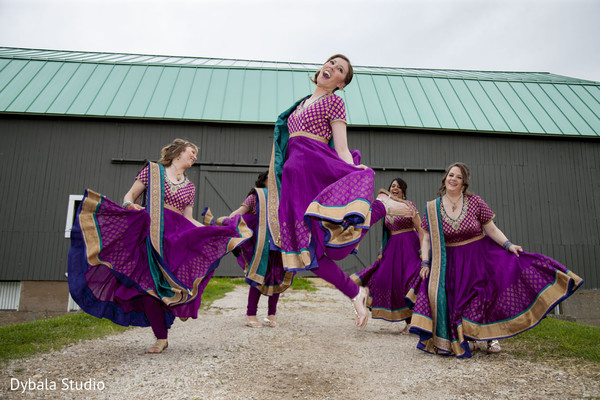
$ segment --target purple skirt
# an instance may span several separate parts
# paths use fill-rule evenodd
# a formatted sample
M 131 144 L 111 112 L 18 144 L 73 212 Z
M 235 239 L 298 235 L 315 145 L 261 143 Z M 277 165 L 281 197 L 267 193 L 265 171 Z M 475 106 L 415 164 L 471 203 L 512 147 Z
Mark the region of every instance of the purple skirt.
M 414 306 L 411 332 L 421 335 L 418 348 L 429 352 L 462 357 L 471 357 L 467 340 L 489 340 L 505 338 L 518 334 L 537 325 L 557 304 L 571 295 L 584 282 L 581 278 L 553 259 L 541 254 L 522 252 L 518 257 L 506 251 L 487 236 L 481 239 L 459 246 L 446 248 L 447 263 L 446 278 L 446 289 L 451 347 L 445 348 L 437 347 L 432 320 L 430 299 L 428 295 L 428 282 L 419 280 L 414 289 Z
M 335 151 L 323 142 L 300 136 L 290 138 L 288 145 L 288 157 L 283 167 L 279 208 L 279 221 L 281 236 L 281 249 L 283 253 L 283 262 L 286 270 L 302 270 L 318 268 L 317 259 L 325 255 L 334 260 L 340 260 L 352 253 L 369 228 L 370 214 L 370 205 L 373 196 L 374 172 L 370 169 L 363 170 L 341 160 Z M 357 165 L 360 161 L 360 152 L 353 151 L 354 160 Z
M 269 250 L 265 269 L 260 268 L 254 276 L 250 276 L 249 266 L 252 262 L 255 255 L 258 236 L 258 219 L 256 215 L 252 214 L 246 214 L 242 216 L 246 224 L 254 233 L 252 237 L 237 247 L 235 252 L 238 264 L 246 273 L 246 282 L 257 289 L 263 294 L 269 296 L 282 293 L 291 286 L 295 273 L 285 271 L 283 266 L 281 254 L 280 250 Z
M 185 302 L 174 305 L 165 304 L 165 297 L 161 303 L 169 327 L 175 317 L 187 317 L 196 318 L 201 302 L 201 295 L 223 256 L 249 237 L 251 233 L 238 217 L 231 220 L 229 225 L 220 227 L 197 227 L 182 215 L 168 209 L 164 209 L 163 255 L 165 274 L 153 276 L 149 266 L 148 243 L 151 216 L 145 211 L 126 210 L 106 197 L 87 190 L 82 205 L 87 201 L 91 207 L 79 207 L 72 232 L 68 263 L 68 279 L 71 296 L 84 311 L 99 318 L 106 318 L 122 326 L 150 326 L 143 312 L 141 296 L 152 296 L 158 299 L 155 280 L 165 279 L 185 289 L 188 298 Z
M 419 276 L 420 266 L 420 257 L 418 253 L 420 246 L 418 235 L 416 231 L 409 231 L 390 236 L 383 252 L 381 260 L 369 267 L 352 275 L 352 279 L 358 284 L 369 288 L 370 298 L 368 304 L 374 319 L 382 319 L 392 322 L 402 321 L 411 317 L 412 311 L 407 303 L 405 298 L 410 289 L 414 287 Z

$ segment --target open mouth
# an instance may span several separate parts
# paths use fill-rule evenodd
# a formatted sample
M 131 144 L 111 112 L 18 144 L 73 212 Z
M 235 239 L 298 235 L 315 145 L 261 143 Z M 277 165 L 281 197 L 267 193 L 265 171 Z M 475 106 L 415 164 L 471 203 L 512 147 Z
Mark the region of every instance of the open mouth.
M 328 79 L 331 77 L 330 72 L 328 71 L 323 71 L 323 76 Z

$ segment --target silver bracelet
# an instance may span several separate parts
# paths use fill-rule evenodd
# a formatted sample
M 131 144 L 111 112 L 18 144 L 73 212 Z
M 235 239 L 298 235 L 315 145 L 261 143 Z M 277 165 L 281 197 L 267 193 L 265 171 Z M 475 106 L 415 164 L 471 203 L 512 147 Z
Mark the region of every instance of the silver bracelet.
M 128 200 L 124 202 L 123 201 L 122 208 L 127 209 L 128 206 L 133 204 L 133 202 L 129 200 Z

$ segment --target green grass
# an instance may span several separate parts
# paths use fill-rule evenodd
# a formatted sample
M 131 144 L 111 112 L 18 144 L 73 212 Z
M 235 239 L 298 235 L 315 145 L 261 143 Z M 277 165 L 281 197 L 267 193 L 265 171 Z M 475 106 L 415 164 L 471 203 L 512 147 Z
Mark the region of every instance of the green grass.
M 600 328 L 566 321 L 550 317 L 544 319 L 538 326 L 515 337 L 501 341 L 503 349 L 520 358 L 525 358 L 532 361 L 553 361 L 577 359 L 600 364 Z
M 103 337 L 109 334 L 119 333 L 129 329 L 117 325 L 105 319 L 101 320 L 83 313 L 67 315 L 46 319 L 0 327 L 0 364 L 12 359 L 27 357 L 39 353 L 59 349 L 66 345 L 82 340 Z
M 216 300 L 222 298 L 229 292 L 233 290 L 236 286 L 241 285 L 245 285 L 244 278 L 218 278 L 216 277 L 211 279 L 202 294 L 202 308 L 207 308 Z
M 295 277 L 292 284 L 291 289 L 294 290 L 305 290 L 311 292 L 317 291 L 317 289 L 314 284 L 313 282 L 312 282 L 308 279 L 301 277 Z

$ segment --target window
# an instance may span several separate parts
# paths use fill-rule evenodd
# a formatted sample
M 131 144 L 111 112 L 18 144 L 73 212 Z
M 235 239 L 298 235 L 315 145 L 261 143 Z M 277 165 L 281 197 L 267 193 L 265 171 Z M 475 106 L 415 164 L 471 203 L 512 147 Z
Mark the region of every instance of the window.
M 18 311 L 19 305 L 20 296 L 21 288 L 21 281 L 0 281 L 0 310 Z
M 71 230 L 74 223 L 75 218 L 77 210 L 83 198 L 83 195 L 69 195 L 68 207 L 66 220 L 65 233 L 65 238 L 70 238 Z

